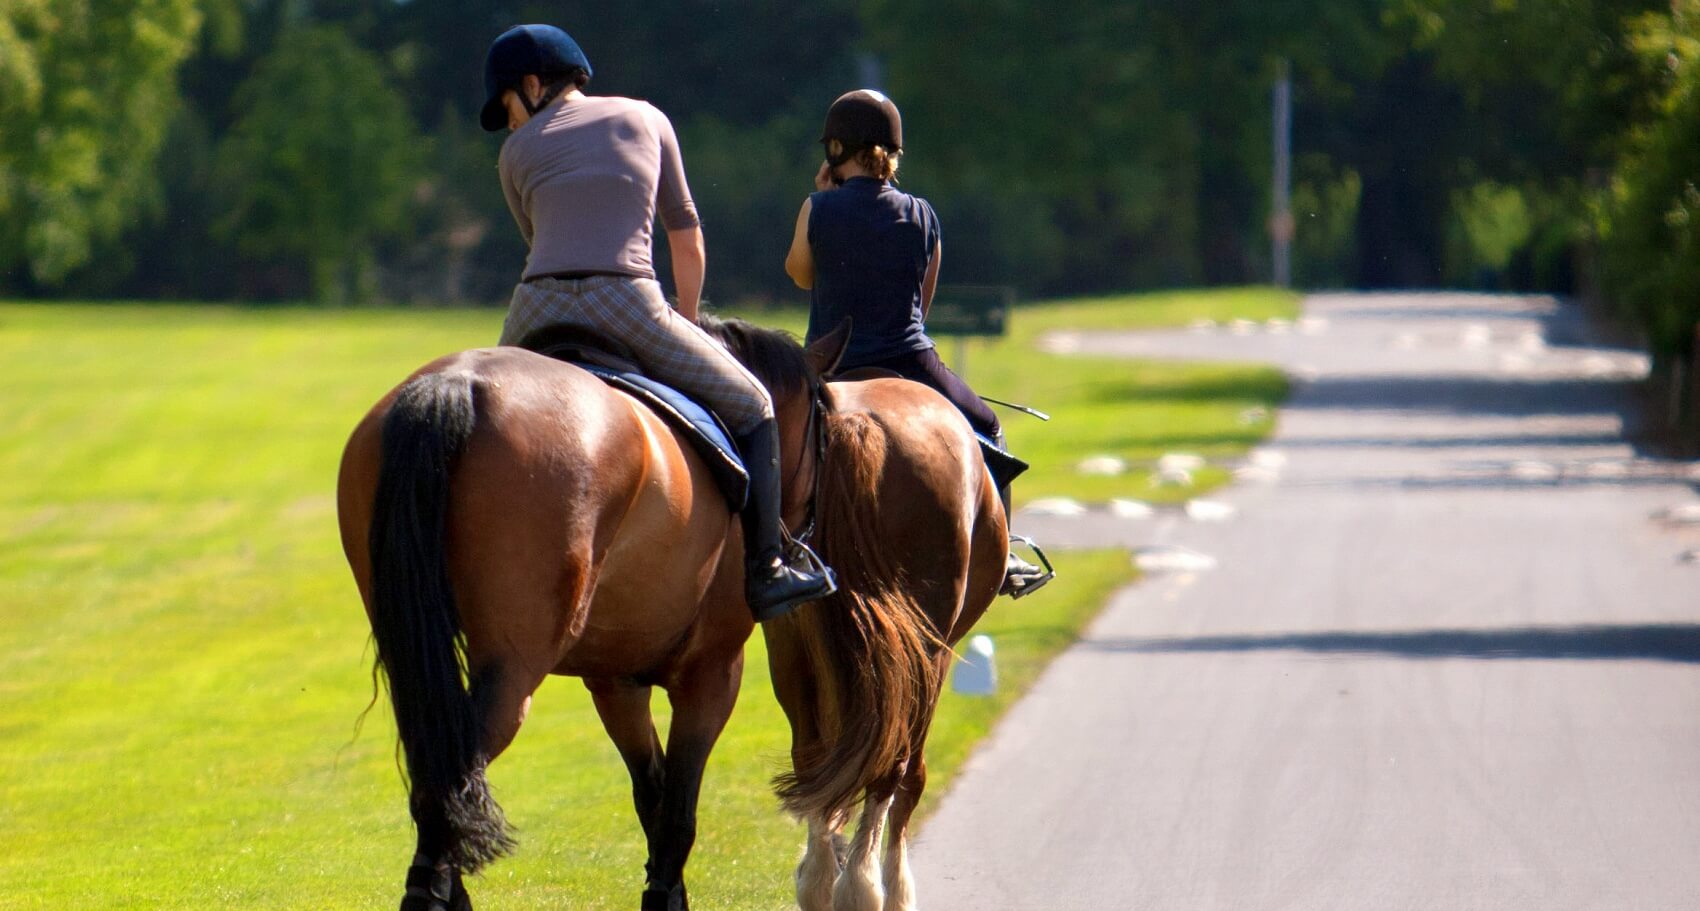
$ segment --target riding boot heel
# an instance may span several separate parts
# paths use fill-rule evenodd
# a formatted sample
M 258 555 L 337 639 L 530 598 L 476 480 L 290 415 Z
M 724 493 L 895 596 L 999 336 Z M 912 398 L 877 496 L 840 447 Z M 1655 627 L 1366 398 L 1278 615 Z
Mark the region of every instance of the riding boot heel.
M 783 615 L 801 603 L 827 597 L 837 589 L 835 576 L 806 544 L 789 539 L 780 525 L 781 489 L 777 422 L 769 418 L 736 441 L 750 479 L 749 499 L 741 515 L 745 538 L 746 597 L 753 616 L 759 623 Z

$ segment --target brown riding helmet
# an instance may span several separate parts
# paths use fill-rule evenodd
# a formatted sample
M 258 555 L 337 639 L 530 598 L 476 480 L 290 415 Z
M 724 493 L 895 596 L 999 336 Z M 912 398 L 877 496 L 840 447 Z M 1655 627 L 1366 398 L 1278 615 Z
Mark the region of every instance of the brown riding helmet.
M 844 147 L 837 161 L 829 160 L 835 167 L 862 149 L 877 145 L 896 153 L 902 149 L 902 124 L 897 106 L 884 94 L 872 89 L 861 89 L 842 94 L 829 108 L 820 142 L 824 144 L 837 139 Z

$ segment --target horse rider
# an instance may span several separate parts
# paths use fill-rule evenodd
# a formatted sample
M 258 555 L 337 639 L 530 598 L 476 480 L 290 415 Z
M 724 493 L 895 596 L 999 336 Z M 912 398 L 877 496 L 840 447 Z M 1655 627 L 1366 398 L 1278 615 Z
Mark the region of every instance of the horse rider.
M 826 157 L 813 179 L 817 191 L 803 200 L 784 267 L 797 286 L 812 292 L 807 338 L 812 342 L 850 316 L 853 333 L 838 370 L 880 368 L 932 387 L 954 404 L 977 432 L 1003 448 L 1003 436 L 997 415 L 938 356 L 934 342 L 925 332 L 924 321 L 936 289 L 942 251 L 939 220 L 929 202 L 894 187 L 903 142 L 900 112 L 893 102 L 879 91 L 864 89 L 843 94 L 829 108 L 821 138 Z M 1045 571 L 1010 553 L 1002 592 L 1012 594 L 1048 581 Z M 998 491 L 1007 515 L 1011 496 L 1007 483 Z
M 800 542 L 787 542 L 780 520 L 779 436 L 771 398 L 761 382 L 695 324 L 706 266 L 704 241 L 673 127 L 665 115 L 647 102 L 616 96 L 586 95 L 593 68 L 577 43 L 559 27 L 532 24 L 513 27 L 492 42 L 484 65 L 485 100 L 480 119 L 485 131 L 510 130 L 497 162 L 502 190 L 530 250 L 521 281 L 513 292 L 499 343 L 514 346 L 537 330 L 559 325 L 582 328 L 624 344 L 647 375 L 701 400 L 725 421 L 746 464 L 750 482 L 748 503 L 742 513 L 746 560 L 746 595 L 756 620 L 765 621 L 836 590 L 834 578 Z M 676 309 L 667 303 L 652 264 L 653 225 L 658 215 L 666 232 L 677 296 Z

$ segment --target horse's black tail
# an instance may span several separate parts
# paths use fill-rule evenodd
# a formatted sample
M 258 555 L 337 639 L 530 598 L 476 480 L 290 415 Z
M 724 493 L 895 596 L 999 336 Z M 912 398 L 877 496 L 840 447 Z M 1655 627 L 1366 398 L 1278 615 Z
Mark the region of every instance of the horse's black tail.
M 379 666 L 386 675 L 409 779 L 412 814 L 423 836 L 442 841 L 442 859 L 469 873 L 512 849 L 514 844 L 501 811 L 488 790 L 482 746 L 483 727 L 467 662 L 466 645 L 446 566 L 445 548 L 450 476 L 474 429 L 475 413 L 472 376 L 459 372 L 421 375 L 404 384 L 383 422 L 382 459 L 369 537 L 372 566 L 371 614 Z

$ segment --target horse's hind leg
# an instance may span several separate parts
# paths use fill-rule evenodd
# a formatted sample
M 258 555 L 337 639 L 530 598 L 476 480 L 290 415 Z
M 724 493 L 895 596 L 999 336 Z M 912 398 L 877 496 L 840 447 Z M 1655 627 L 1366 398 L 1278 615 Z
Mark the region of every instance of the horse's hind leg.
M 907 771 L 894 797 L 888 818 L 888 831 L 883 873 L 886 895 L 886 911 L 916 911 L 916 898 L 913 880 L 908 860 L 907 827 L 925 787 L 926 771 L 924 759 L 918 752 L 909 764 Z
M 405 894 L 400 911 L 471 911 L 472 905 L 459 870 L 446 855 L 448 823 L 440 805 L 413 805 L 411 809 L 417 831 L 416 853 L 407 875 Z M 511 743 L 529 710 L 531 695 L 543 679 L 537 675 L 522 675 L 506 671 L 503 664 L 487 663 L 474 675 L 476 682 L 471 692 L 484 732 L 481 755 L 485 764 L 493 760 Z
M 634 805 L 648 844 L 653 845 L 656 838 L 665 785 L 665 755 L 654 727 L 650 706 L 652 688 L 608 679 L 586 679 L 585 683 L 605 728 L 626 765 L 632 780 Z M 646 879 L 654 874 L 653 856 L 646 860 Z
M 847 848 L 840 833 L 842 821 L 811 817 L 807 821 L 808 830 L 804 855 L 795 873 L 796 895 L 800 911 L 832 911 L 834 883 L 843 867 L 843 861 Z
M 650 838 L 650 875 L 642 899 L 642 911 L 689 911 L 682 874 L 695 840 L 697 808 L 703 772 L 710 752 L 730 716 L 738 692 L 742 669 L 741 642 L 739 650 L 721 659 L 705 659 L 667 684 L 673 714 L 665 750 L 663 793 L 654 831 Z
M 833 911 L 883 911 L 886 897 L 880 874 L 880 844 L 896 787 L 888 787 L 870 788 L 863 805 L 862 813 L 843 868 L 839 875 L 833 891 Z

